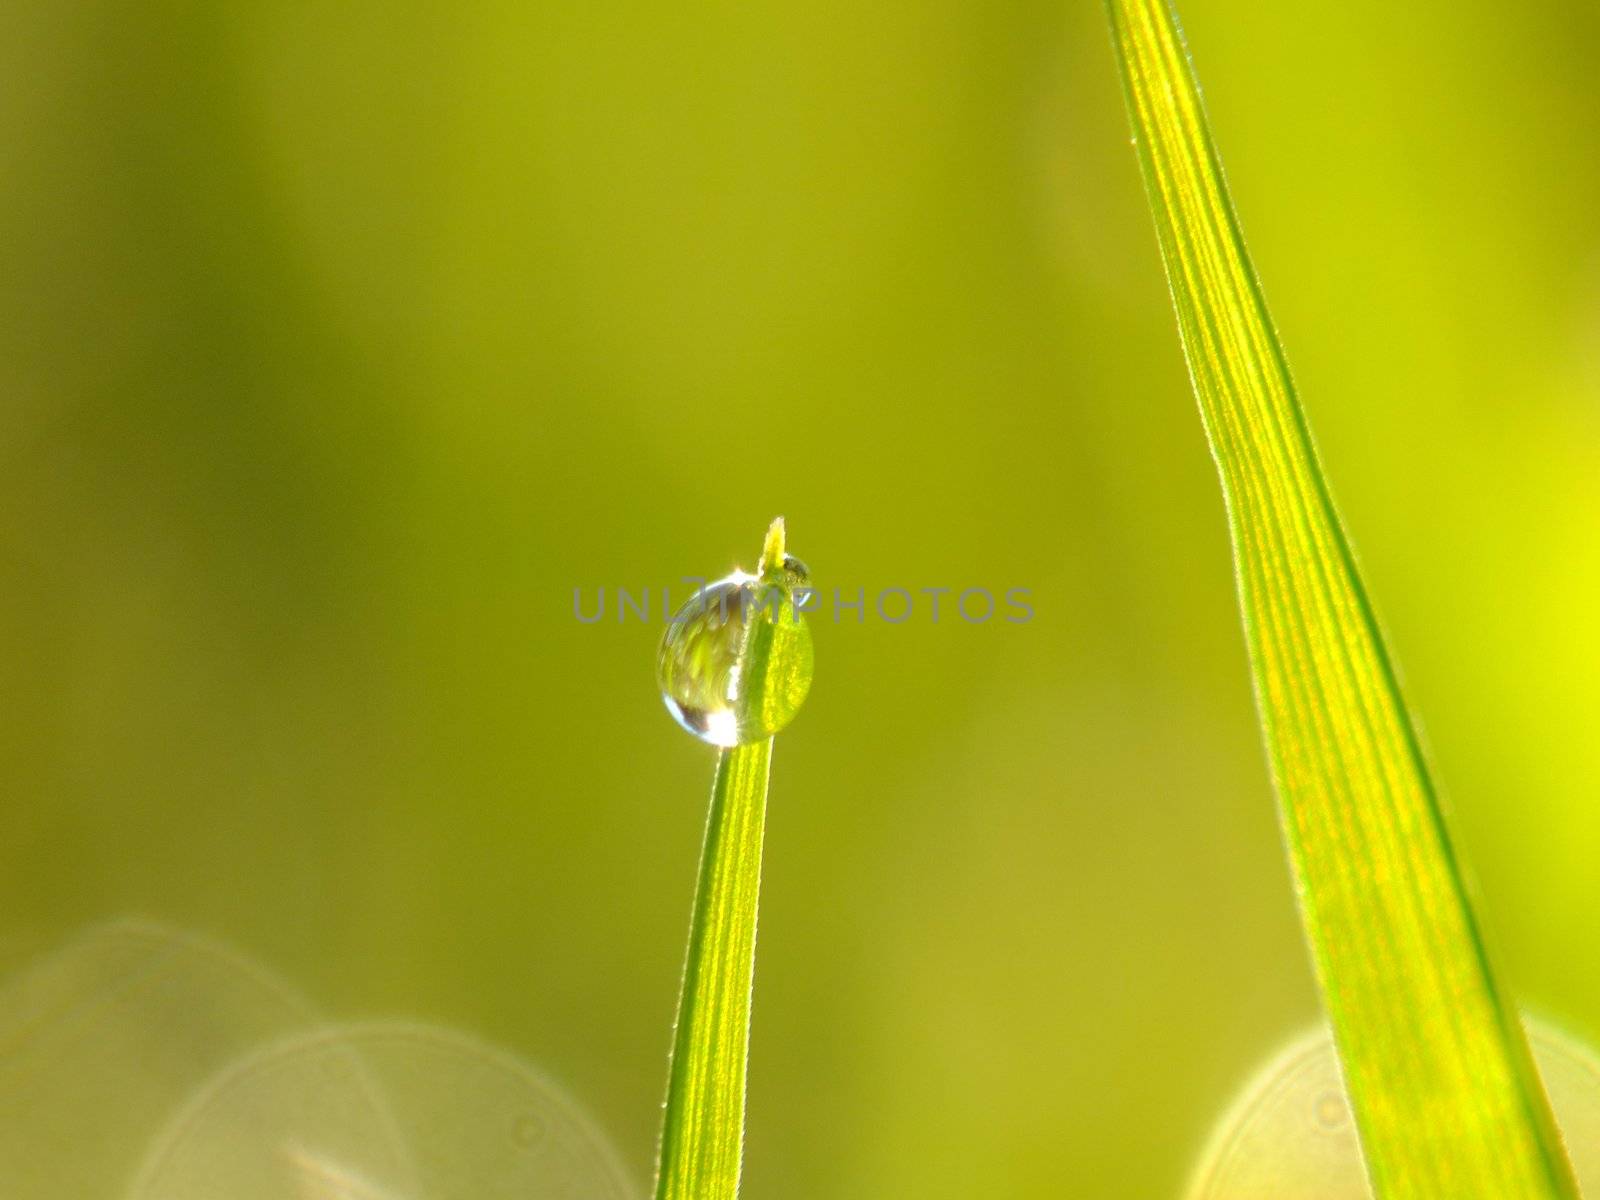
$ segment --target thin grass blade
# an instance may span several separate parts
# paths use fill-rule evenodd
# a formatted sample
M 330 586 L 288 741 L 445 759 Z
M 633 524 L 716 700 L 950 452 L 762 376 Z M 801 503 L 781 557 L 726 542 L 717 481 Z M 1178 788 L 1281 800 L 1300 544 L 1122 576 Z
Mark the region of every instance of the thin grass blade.
M 738 1192 L 741 1168 L 754 959 L 772 735 L 730 746 L 719 753 L 701 862 L 674 1043 L 656 1181 L 656 1200 L 734 1200 Z M 787 555 L 785 523 L 780 516 L 771 523 L 763 546 L 758 575 L 738 608 L 743 633 L 736 665 L 727 671 L 712 663 L 718 694 L 734 700 L 732 730 L 776 731 L 786 725 L 807 696 L 813 667 L 812 643 L 793 590 L 806 578 L 800 563 Z M 674 637 L 667 636 L 662 653 L 670 655 Z M 710 611 L 698 612 L 694 620 L 710 620 Z
M 1165 0 L 1107 0 L 1139 156 L 1191 377 L 1224 491 L 1256 695 L 1309 942 L 1354 1110 L 1370 1182 L 1379 1200 L 1569 1200 L 1579 1193 L 1515 1009 L 1496 978 L 1457 853 L 1349 547 L 1317 462 L 1308 429 L 1231 206 L 1186 48 Z
M 674 1044 L 655 1195 L 658 1200 L 732 1200 L 737 1195 L 741 1165 L 755 937 L 772 738 L 720 752 L 713 787 Z

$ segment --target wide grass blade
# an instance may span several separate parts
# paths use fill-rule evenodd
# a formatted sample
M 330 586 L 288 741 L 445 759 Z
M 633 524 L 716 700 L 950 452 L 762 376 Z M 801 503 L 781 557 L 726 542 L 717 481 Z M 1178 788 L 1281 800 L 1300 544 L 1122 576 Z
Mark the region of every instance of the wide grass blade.
M 1336 1040 L 1372 1186 L 1380 1200 L 1514 1200 L 1576 1197 L 1577 1188 L 1514 1007 L 1498 985 L 1454 846 L 1346 539 L 1317 463 L 1308 430 L 1232 209 L 1185 46 L 1165 0 L 1107 0 L 1138 150 L 1191 377 L 1224 491 L 1256 694 L 1309 942 Z
M 737 1195 L 741 1163 L 751 994 L 766 801 L 772 738 L 720 751 L 713 788 L 673 1051 L 656 1189 L 657 1200 L 730 1200 Z

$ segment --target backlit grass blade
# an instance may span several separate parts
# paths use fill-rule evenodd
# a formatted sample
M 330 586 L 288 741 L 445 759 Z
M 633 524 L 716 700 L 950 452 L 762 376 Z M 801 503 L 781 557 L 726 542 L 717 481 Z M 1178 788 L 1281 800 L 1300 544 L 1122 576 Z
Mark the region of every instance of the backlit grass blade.
M 803 565 L 786 554 L 784 522 L 778 517 L 768 530 L 757 577 L 736 573 L 737 590 L 712 604 L 703 596 L 680 611 L 664 638 L 658 670 L 670 708 L 692 733 L 727 747 L 719 752 L 696 895 L 673 1050 L 656 1185 L 656 1200 L 734 1200 L 738 1193 L 743 1143 L 747 1056 L 766 801 L 774 732 L 791 720 L 809 690 L 813 663 L 811 638 L 799 608 L 798 590 L 806 580 Z M 697 719 L 697 713 L 720 706 L 727 721 Z
M 1350 551 L 1318 466 L 1306 424 L 1232 210 L 1185 47 L 1165 0 L 1107 0 L 1139 155 L 1191 376 L 1224 490 L 1257 700 L 1309 941 L 1360 1133 L 1369 1177 L 1379 1200 L 1516 1200 L 1575 1197 L 1577 1189 L 1514 1007 L 1496 981 L 1455 849 Z
M 741 1163 L 751 993 L 766 800 L 772 738 L 720 751 L 714 783 L 680 1004 L 663 1128 L 656 1192 L 657 1200 L 730 1200 L 737 1195 Z

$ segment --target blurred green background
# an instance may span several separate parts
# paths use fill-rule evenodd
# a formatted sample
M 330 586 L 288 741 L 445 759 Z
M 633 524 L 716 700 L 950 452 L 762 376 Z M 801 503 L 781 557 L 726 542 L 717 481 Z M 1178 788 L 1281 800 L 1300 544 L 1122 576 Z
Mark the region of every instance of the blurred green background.
M 572 589 L 665 584 L 750 563 L 775 512 L 822 587 L 1032 587 L 1031 624 L 817 622 L 813 696 L 776 751 L 758 972 L 746 1186 L 749 1197 L 1172 1196 L 1243 1074 L 1316 1014 L 1249 694 L 1220 500 L 1180 358 L 1098 4 L 216 4 L 8 4 L 0 47 L 0 903 L 0 966 L 16 966 L 95 918 L 138 912 L 224 937 L 292 979 L 331 1014 L 419 1016 L 483 1034 L 543 1064 L 608 1127 L 641 1180 L 649 1172 L 712 758 L 665 715 L 650 678 L 658 625 L 575 622 Z M 1515 989 L 1572 1030 L 1599 1030 L 1600 632 L 1600 17 L 1590 3 L 1188 1 L 1183 11 L 1241 213 L 1336 489 L 1453 804 Z

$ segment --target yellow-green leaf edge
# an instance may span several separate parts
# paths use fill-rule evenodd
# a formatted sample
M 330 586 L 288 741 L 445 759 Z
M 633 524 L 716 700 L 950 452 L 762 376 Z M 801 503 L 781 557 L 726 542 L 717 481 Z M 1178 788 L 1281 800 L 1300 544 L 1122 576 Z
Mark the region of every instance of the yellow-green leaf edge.
M 1189 56 L 1172 10 L 1163 0 L 1106 0 L 1130 116 L 1191 378 L 1224 492 L 1257 701 L 1308 941 L 1339 1052 L 1372 1188 L 1378 1200 L 1571 1200 L 1580 1194 L 1513 1004 L 1497 981 L 1465 875 L 1350 549 L 1318 464 L 1310 434 L 1232 208 Z

